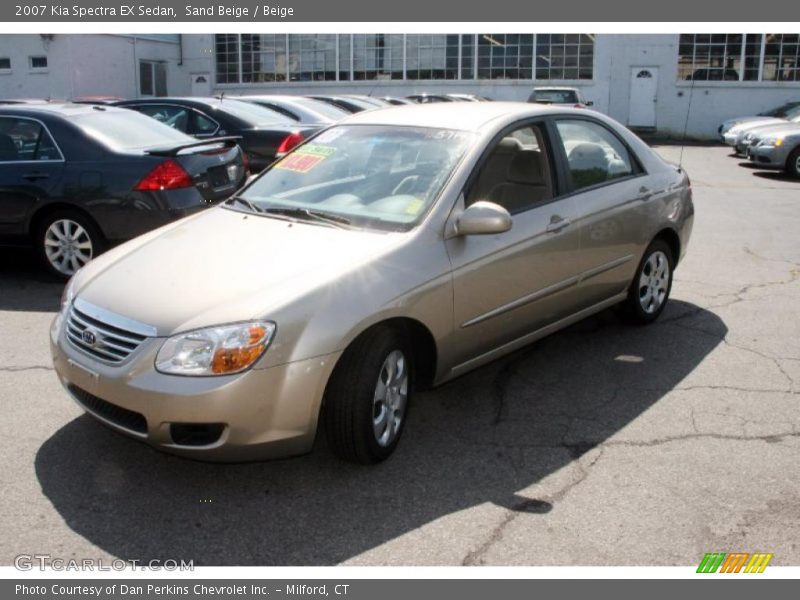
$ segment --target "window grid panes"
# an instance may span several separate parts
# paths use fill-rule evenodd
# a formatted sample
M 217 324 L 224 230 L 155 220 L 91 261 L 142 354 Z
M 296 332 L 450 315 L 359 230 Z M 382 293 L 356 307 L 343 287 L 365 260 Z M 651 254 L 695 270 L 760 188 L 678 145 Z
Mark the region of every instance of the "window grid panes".
M 594 47 L 594 34 L 539 34 L 536 41 L 536 79 L 543 80 L 589 80 L 593 78 Z
M 763 81 L 800 81 L 800 34 L 767 34 L 764 49 Z
M 376 80 L 403 79 L 403 50 L 404 46 L 402 34 L 357 34 L 352 36 L 352 60 L 353 80 Z
M 216 84 L 231 84 L 294 81 L 406 80 L 466 80 L 485 79 L 536 80 L 589 80 L 593 78 L 594 36 L 589 34 L 346 34 L 312 35 L 308 34 L 216 34 L 215 39 Z

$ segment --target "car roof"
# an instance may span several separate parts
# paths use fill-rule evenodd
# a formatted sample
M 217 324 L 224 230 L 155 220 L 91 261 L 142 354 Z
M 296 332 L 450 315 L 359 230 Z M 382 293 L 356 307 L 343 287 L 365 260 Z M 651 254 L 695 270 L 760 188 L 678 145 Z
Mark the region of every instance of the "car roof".
M 520 118 L 564 114 L 587 115 L 586 110 L 518 102 L 461 102 L 457 103 L 434 103 L 396 106 L 383 109 L 353 114 L 345 119 L 341 123 L 429 127 L 470 131 L 478 131 L 492 121 L 502 118 L 513 120 Z
M 22 114 L 57 115 L 65 117 L 77 116 L 83 114 L 92 114 L 99 111 L 108 112 L 118 112 L 126 110 L 125 108 L 105 105 L 101 106 L 81 103 L 51 103 L 49 104 L 24 104 L 2 105 L 0 108 L 5 112 L 11 113 L 12 112 Z
M 535 92 L 536 91 L 554 91 L 563 90 L 576 91 L 579 89 L 575 87 L 563 86 L 538 86 L 533 88 Z

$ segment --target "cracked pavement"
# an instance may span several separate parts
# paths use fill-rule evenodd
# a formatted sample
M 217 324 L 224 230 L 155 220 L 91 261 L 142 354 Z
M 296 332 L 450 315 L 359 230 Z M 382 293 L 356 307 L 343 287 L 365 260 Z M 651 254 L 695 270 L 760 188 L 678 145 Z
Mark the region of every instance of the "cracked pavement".
M 800 182 L 738 166 L 725 148 L 692 146 L 684 149 L 683 162 L 694 183 L 697 216 L 688 255 L 677 271 L 670 304 L 656 325 L 635 328 L 622 325 L 609 310 L 438 389 L 417 395 L 402 445 L 392 460 L 372 469 L 343 464 L 331 457 L 321 439 L 312 455 L 269 463 L 213 466 L 164 455 L 107 430 L 81 414 L 59 386 L 48 361 L 47 330 L 61 291 L 24 252 L 0 252 L 0 399 L 6 412 L 0 424 L 5 508 L 0 515 L 0 564 L 10 564 L 16 554 L 45 552 L 65 558 L 194 559 L 196 564 L 511 565 L 696 565 L 706 551 L 772 551 L 775 565 L 800 565 L 800 411 Z M 666 158 L 678 162 L 680 147 L 657 148 Z

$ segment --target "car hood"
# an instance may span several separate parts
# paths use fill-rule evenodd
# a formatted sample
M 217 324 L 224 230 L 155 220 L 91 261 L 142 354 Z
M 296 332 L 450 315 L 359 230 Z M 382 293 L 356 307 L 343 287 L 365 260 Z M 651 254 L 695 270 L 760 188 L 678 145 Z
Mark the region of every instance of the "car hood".
M 753 120 L 738 124 L 730 129 L 728 133 L 739 133 L 750 130 L 754 128 L 770 124 L 777 124 L 788 123 L 788 120 L 770 117 L 762 117 L 755 120 Z
M 135 240 L 90 263 L 81 273 L 75 289 L 76 297 L 117 314 L 157 328 L 159 337 L 206 326 L 258 318 L 269 318 L 270 314 L 343 275 L 383 256 L 403 241 L 404 234 L 345 229 L 264 217 L 219 207 L 150 234 L 144 243 Z
M 791 122 L 785 123 L 765 125 L 749 130 L 747 134 L 752 134 L 753 137 L 760 137 L 766 135 L 788 135 L 800 133 L 800 123 Z

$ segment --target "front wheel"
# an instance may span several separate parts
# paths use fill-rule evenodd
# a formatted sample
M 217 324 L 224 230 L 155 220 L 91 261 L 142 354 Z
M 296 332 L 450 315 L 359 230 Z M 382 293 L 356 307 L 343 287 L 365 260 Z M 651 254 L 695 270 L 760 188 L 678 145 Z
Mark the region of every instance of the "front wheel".
M 324 418 L 327 441 L 333 453 L 348 461 L 365 464 L 377 463 L 389 457 L 397 446 L 405 423 L 413 385 L 413 362 L 409 345 L 405 336 L 397 329 L 381 326 L 365 333 L 346 350 L 334 372 L 326 392 Z
M 656 239 L 650 245 L 645 252 L 628 291 L 628 296 L 624 304 L 624 314 L 630 321 L 640 324 L 647 324 L 655 321 L 664 309 L 668 300 L 671 289 L 674 265 L 671 248 L 663 239 Z
M 787 169 L 788 174 L 796 178 L 800 178 L 800 147 L 798 147 L 790 154 L 787 160 L 786 171 Z

